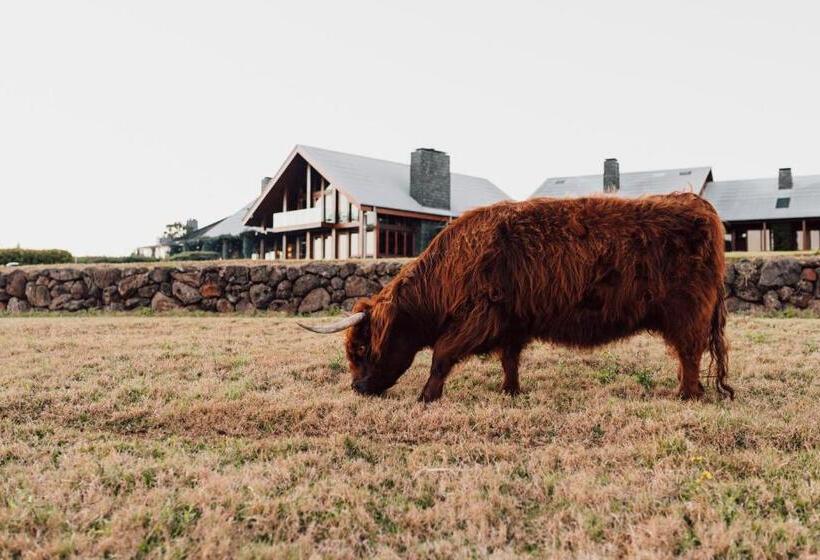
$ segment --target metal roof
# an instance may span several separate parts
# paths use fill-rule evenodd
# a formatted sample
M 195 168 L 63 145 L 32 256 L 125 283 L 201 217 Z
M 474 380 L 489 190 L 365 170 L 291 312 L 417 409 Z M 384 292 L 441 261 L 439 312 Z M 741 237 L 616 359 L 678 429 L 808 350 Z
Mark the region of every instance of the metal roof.
M 273 189 L 284 171 L 298 154 L 302 157 L 328 181 L 330 187 L 335 187 L 351 197 L 355 203 L 382 208 L 447 216 L 456 216 L 472 208 L 510 199 L 508 195 L 487 179 L 451 172 L 451 206 L 449 210 L 423 206 L 410 196 L 410 165 L 303 145 L 297 145 L 265 192 L 252 207 L 245 221 L 251 220 L 259 204 Z
M 248 211 L 255 203 L 257 199 L 254 199 L 233 214 L 197 230 L 186 237 L 188 240 L 209 238 L 214 239 L 227 236 L 230 237 L 237 237 L 246 232 L 251 232 L 255 230 L 244 225 L 244 219 Z
M 716 208 L 723 221 L 737 221 L 768 220 L 820 217 L 820 175 L 793 177 L 793 187 L 789 189 L 778 189 L 778 177 L 742 180 L 711 182 L 707 184 L 703 196 Z M 781 198 L 790 198 L 787 208 L 777 208 L 777 201 Z
M 328 150 L 309 146 L 299 145 L 296 150 L 327 179 L 331 185 L 335 185 L 345 191 L 361 204 L 394 209 L 448 215 L 457 215 L 472 208 L 510 199 L 504 192 L 487 179 L 451 172 L 451 209 L 446 210 L 422 206 L 410 196 L 410 165 L 406 164 Z
M 711 177 L 711 167 L 691 167 L 686 168 L 650 171 L 620 173 L 620 188 L 617 195 L 628 197 L 636 197 L 648 194 L 666 194 L 674 192 L 691 192 L 700 193 L 706 183 Z M 541 185 L 530 197 L 564 197 L 583 196 L 603 193 L 603 174 L 592 175 L 548 178 Z

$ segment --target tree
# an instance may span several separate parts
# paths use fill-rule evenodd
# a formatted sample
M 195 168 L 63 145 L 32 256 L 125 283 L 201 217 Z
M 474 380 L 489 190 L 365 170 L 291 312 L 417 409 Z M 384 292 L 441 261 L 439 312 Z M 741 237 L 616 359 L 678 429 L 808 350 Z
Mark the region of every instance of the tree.
M 184 224 L 177 222 L 166 225 L 163 235 L 163 239 L 176 240 L 186 237 L 198 229 L 198 222 L 194 219 L 190 219 Z
M 171 224 L 166 225 L 162 238 L 174 240 L 179 239 L 183 237 L 188 233 L 186 227 L 180 222 L 176 222 Z

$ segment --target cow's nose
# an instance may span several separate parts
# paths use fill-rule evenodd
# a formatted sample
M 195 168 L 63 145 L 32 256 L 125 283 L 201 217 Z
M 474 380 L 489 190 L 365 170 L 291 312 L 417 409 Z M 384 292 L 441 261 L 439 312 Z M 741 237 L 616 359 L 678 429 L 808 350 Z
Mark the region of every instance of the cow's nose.
M 367 394 L 367 385 L 364 380 L 358 380 L 352 384 L 352 388 L 357 392 L 361 394 Z

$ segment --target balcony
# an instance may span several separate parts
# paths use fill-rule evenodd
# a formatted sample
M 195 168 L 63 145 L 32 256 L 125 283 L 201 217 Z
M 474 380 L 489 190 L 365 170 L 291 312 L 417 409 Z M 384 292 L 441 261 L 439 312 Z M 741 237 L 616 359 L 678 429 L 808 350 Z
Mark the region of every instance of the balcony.
M 299 229 L 300 227 L 315 226 L 322 223 L 322 207 L 314 207 L 302 209 L 275 213 L 273 215 L 273 230 Z

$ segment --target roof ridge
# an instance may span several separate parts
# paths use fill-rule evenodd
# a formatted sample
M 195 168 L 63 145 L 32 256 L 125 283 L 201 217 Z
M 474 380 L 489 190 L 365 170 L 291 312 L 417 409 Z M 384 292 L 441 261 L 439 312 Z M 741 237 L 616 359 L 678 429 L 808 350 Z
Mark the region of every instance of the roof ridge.
M 302 144 L 296 144 L 297 149 L 304 148 L 323 151 L 346 156 L 350 156 L 384 163 L 388 163 L 396 165 L 399 165 L 410 168 L 410 163 L 405 163 L 369 156 L 335 150 Z M 451 175 L 456 175 L 470 178 L 479 179 L 491 182 L 488 178 L 476 175 L 451 171 Z
M 777 183 L 779 177 L 775 176 L 759 177 L 750 178 L 734 179 L 728 179 L 717 181 L 711 181 L 710 184 L 727 183 L 738 183 L 754 181 L 772 181 Z M 809 174 L 807 175 L 793 175 L 793 180 L 801 179 L 816 178 L 820 179 L 820 174 Z
M 343 152 L 338 150 L 333 150 L 316 146 L 312 146 L 304 144 L 296 144 L 297 149 L 304 148 L 323 151 L 346 156 L 350 156 L 385 163 L 389 163 L 397 165 L 402 165 L 409 166 L 409 164 L 394 161 L 380 158 L 347 152 Z
M 619 176 L 651 173 L 670 172 L 688 170 L 711 170 L 713 166 L 684 166 L 682 167 L 635 171 L 621 171 Z M 604 173 L 592 173 L 594 174 L 574 175 L 559 175 L 547 177 L 544 181 L 548 181 L 552 179 L 584 178 L 598 177 L 602 177 Z

